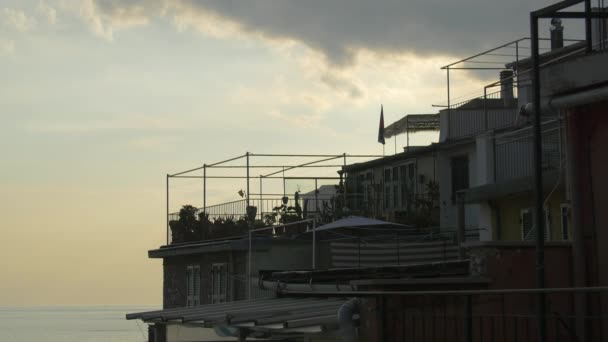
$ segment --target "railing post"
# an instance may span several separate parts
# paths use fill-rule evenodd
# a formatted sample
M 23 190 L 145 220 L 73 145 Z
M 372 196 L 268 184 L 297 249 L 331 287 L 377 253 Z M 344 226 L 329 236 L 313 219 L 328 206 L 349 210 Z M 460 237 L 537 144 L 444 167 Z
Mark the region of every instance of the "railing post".
M 203 167 L 203 211 L 206 215 L 206 164 L 204 164 Z
M 166 176 L 166 224 L 167 222 L 166 229 L 166 245 L 169 245 L 170 228 L 169 209 L 169 180 L 170 176 L 168 173 Z
M 247 193 L 246 200 L 247 206 L 249 206 L 250 188 L 250 174 L 249 161 L 249 157 L 250 153 L 248 152 L 246 152 L 246 180 L 247 182 L 246 187 Z
M 316 255 L 317 251 L 316 246 L 316 225 L 315 220 L 312 220 L 312 240 L 313 238 L 312 245 L 312 267 L 314 271 L 316 268 Z
M 488 119 L 487 100 L 487 86 L 484 86 L 484 126 L 484 130 L 487 131 L 488 129 Z
M 259 207 L 260 219 L 262 222 L 264 218 L 263 215 L 263 198 L 262 194 L 263 192 L 262 179 L 262 175 L 260 175 L 259 178 L 259 200 Z
M 315 178 L 315 218 L 317 219 L 319 216 L 319 211 L 318 194 L 318 180 L 319 179 Z

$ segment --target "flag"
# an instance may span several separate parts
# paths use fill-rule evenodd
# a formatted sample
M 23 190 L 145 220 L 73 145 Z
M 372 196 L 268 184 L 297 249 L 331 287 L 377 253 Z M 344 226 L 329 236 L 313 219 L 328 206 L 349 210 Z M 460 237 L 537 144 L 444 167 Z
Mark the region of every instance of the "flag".
M 381 104 L 381 109 L 379 126 L 378 137 L 378 143 L 385 144 L 384 131 L 384 127 L 383 108 Z

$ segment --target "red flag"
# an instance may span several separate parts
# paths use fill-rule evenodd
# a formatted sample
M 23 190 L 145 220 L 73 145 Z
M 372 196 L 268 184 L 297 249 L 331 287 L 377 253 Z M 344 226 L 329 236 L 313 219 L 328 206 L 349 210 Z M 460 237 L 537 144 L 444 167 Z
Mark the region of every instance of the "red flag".
M 385 144 L 384 131 L 384 127 L 383 108 L 381 104 L 381 109 L 379 126 L 378 137 L 378 143 Z

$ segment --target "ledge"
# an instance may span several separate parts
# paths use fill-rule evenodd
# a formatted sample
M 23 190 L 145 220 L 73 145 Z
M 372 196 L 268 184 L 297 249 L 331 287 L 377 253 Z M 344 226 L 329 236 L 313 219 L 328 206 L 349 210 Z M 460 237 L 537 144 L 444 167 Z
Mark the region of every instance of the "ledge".
M 486 277 L 438 277 L 436 278 L 422 278 L 406 279 L 408 278 L 400 279 L 370 279 L 354 280 L 350 282 L 351 285 L 358 286 L 381 285 L 462 285 L 466 284 L 483 285 L 491 283 L 491 279 Z

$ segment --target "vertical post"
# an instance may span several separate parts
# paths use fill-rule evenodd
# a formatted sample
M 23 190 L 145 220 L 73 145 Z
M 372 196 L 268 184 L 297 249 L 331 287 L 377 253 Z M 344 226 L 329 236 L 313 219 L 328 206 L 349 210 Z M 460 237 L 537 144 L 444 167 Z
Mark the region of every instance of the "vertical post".
M 318 180 L 319 179 L 315 178 L 315 217 L 317 218 L 319 215 L 319 211 L 318 194 Z
M 285 173 L 285 169 L 284 165 L 282 169 L 283 183 L 283 196 L 286 196 L 286 188 Z
M 586 13 L 585 20 L 585 27 L 586 47 L 587 53 L 591 52 L 593 47 L 592 44 L 593 41 L 592 36 L 592 24 L 590 15 L 591 13 L 591 0 L 585 0 L 585 15 Z
M 519 40 L 515 42 L 516 54 L 516 60 L 515 69 L 517 73 L 518 71 L 519 55 Z
M 260 220 L 262 220 L 264 219 L 263 214 L 263 198 L 262 194 L 263 192 L 262 179 L 262 175 L 260 175 L 259 178 L 259 202 L 260 200 L 259 206 Z
M 346 171 L 347 159 L 346 153 L 343 153 L 343 186 L 344 190 L 343 195 L 343 204 L 344 208 L 347 208 L 347 196 L 346 177 Z
M 316 268 L 316 255 L 317 251 L 316 246 L 316 221 L 314 220 L 312 220 L 312 240 L 313 238 L 312 245 L 312 267 L 314 271 Z
M 535 208 L 536 248 L 536 256 L 537 288 L 541 289 L 545 288 L 544 235 L 544 199 L 543 186 L 542 163 L 541 110 L 539 53 L 538 19 L 533 11 L 530 16 L 531 36 L 532 83 L 533 89 L 533 108 L 534 120 L 533 125 L 534 145 L 533 143 L 534 165 Z M 539 292 L 537 300 L 538 332 L 538 342 L 546 342 L 546 303 L 545 293 Z
M 459 257 L 460 261 L 465 259 L 465 253 L 464 249 L 463 244 L 465 240 L 465 209 L 464 194 L 460 192 L 456 194 L 457 202 L 457 240 Z
M 169 222 L 170 224 L 169 217 L 169 180 L 170 176 L 168 173 L 166 176 L 166 224 L 167 222 L 166 231 L 166 245 L 169 245 L 170 227 Z
M 488 119 L 487 100 L 487 86 L 484 86 L 484 104 L 483 102 L 484 108 L 484 130 L 488 131 Z
M 204 164 L 203 167 L 203 212 L 206 213 L 206 164 Z
M 247 192 L 246 201 L 247 208 L 250 204 L 249 200 L 250 196 L 250 174 L 249 161 L 249 157 L 250 153 L 248 152 L 246 152 L 246 182 L 247 180 L 246 188 Z
M 453 133 L 449 132 L 451 131 L 451 110 L 450 105 L 451 107 L 450 98 L 450 72 L 449 65 L 446 69 L 447 77 L 447 103 L 448 123 L 448 136 L 449 136 Z
M 249 230 L 248 235 L 248 255 L 247 276 L 248 296 L 248 300 L 252 300 L 252 285 L 251 281 L 252 265 L 252 232 L 253 231 Z

